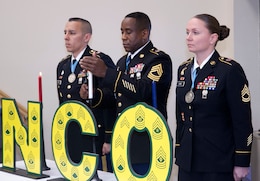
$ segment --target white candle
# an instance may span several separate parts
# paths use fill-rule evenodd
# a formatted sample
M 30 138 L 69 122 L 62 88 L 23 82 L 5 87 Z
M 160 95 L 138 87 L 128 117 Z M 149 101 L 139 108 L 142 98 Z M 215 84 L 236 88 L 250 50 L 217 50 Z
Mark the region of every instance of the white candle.
M 87 75 L 88 81 L 88 99 L 93 99 L 93 75 L 90 71 L 86 72 L 88 73 L 88 77 Z

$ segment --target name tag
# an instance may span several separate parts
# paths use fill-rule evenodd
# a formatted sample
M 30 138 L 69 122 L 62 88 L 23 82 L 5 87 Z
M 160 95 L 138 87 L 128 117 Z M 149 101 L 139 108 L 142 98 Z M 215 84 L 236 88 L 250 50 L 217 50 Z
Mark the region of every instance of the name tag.
M 185 83 L 185 81 L 177 81 L 177 87 L 184 87 Z

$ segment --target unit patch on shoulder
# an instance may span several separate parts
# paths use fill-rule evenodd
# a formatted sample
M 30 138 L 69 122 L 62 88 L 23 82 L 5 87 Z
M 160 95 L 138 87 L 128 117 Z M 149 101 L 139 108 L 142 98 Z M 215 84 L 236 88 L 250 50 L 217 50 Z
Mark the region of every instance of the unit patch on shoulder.
M 251 98 L 249 89 L 247 85 L 245 84 L 242 90 L 241 91 L 241 98 L 243 102 L 250 102 Z
M 163 73 L 162 64 L 158 64 L 158 65 L 153 66 L 148 74 L 148 75 L 147 77 L 154 81 L 158 82 Z

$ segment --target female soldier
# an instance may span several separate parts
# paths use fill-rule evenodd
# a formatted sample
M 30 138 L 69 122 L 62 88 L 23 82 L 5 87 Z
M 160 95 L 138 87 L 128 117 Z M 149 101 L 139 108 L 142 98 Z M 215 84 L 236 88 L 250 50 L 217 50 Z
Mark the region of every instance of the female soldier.
M 252 138 L 252 132 L 253 132 L 251 120 L 250 94 L 248 86 L 248 82 L 244 72 L 240 64 L 230 59 L 220 56 L 215 49 L 217 42 L 226 38 L 229 34 L 229 29 L 225 26 L 220 26 L 218 20 L 213 16 L 206 14 L 199 14 L 194 17 L 188 22 L 186 31 L 187 35 L 186 40 L 189 51 L 196 55 L 179 66 L 178 71 L 178 77 L 176 91 L 176 117 L 177 121 L 176 140 L 176 163 L 179 167 L 179 181 L 239 181 L 247 175 L 249 169 Z

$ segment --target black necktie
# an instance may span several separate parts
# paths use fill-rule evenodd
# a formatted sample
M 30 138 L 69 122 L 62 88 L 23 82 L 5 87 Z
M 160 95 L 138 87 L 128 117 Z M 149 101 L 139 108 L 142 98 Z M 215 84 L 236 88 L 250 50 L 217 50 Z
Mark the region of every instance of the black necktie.
M 126 72 L 128 70 L 128 66 L 131 60 L 131 55 L 129 55 L 128 57 L 127 55 L 126 64 Z
M 195 71 L 196 71 L 195 76 L 195 80 L 198 75 L 200 71 L 200 67 L 197 67 Z

